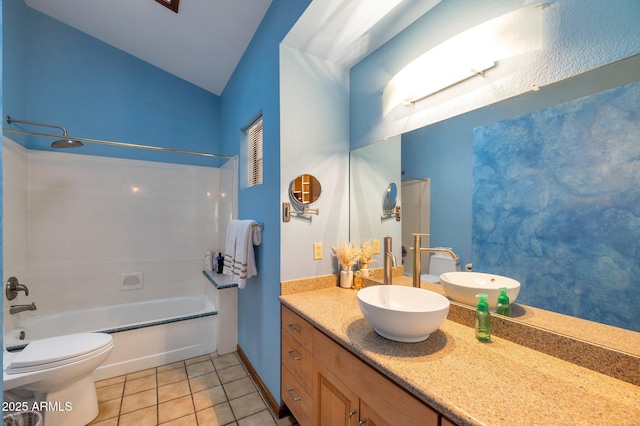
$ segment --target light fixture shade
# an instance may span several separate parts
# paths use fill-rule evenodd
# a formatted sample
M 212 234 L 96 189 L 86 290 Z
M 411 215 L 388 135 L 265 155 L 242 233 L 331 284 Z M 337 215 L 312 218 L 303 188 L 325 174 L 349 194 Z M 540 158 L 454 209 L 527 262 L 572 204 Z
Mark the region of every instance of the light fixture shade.
M 497 61 L 528 52 L 540 49 L 542 45 L 542 5 L 526 7 L 493 19 L 459 34 L 435 47 L 417 58 L 406 66 L 393 77 L 383 90 L 383 115 L 387 114 L 400 103 L 408 104 L 414 102 L 483 72 L 493 67 Z

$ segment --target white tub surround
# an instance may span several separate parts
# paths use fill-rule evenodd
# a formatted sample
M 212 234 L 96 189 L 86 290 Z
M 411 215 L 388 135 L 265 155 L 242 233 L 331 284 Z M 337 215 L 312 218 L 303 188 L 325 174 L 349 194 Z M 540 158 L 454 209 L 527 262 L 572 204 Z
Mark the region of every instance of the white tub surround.
M 218 322 L 218 331 L 217 333 L 218 339 L 217 352 L 220 355 L 237 351 L 238 339 L 238 284 L 233 282 L 231 277 L 206 271 L 202 271 L 206 278 L 213 284 L 216 289 L 218 304 L 218 316 L 220 319 Z

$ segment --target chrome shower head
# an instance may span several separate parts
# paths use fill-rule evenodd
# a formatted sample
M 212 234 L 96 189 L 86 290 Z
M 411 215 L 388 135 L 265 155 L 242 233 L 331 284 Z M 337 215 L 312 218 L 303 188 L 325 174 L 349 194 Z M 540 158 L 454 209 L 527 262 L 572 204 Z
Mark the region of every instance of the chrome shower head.
M 63 138 L 58 140 L 54 141 L 51 145 L 52 148 L 61 149 L 72 148 L 76 148 L 84 146 L 84 144 L 80 141 L 67 138 L 66 132 L 63 136 Z

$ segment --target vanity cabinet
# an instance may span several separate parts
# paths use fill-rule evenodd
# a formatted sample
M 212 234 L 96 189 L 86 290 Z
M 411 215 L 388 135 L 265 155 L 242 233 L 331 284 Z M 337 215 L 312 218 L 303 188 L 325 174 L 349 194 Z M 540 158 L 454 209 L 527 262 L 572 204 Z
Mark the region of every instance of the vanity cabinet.
M 315 424 L 313 397 L 315 390 L 315 363 L 313 359 L 313 326 L 287 308 L 282 307 L 281 354 L 282 371 L 281 376 L 281 394 L 283 400 L 301 425 L 310 425 Z
M 438 426 L 443 418 L 434 410 L 371 367 L 286 307 L 282 305 L 282 398 L 301 425 L 345 425 L 349 426 L 364 425 L 403 425 Z

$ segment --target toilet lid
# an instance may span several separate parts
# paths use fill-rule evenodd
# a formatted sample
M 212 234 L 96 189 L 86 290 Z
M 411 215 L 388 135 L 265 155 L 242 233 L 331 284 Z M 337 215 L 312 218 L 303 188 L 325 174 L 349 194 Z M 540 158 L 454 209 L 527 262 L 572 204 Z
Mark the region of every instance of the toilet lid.
M 10 374 L 14 373 L 35 371 L 54 367 L 85 358 L 93 353 L 113 344 L 111 335 L 103 333 L 80 333 L 43 339 L 34 341 L 30 343 L 19 353 L 11 360 L 11 364 L 7 367 L 6 372 Z

